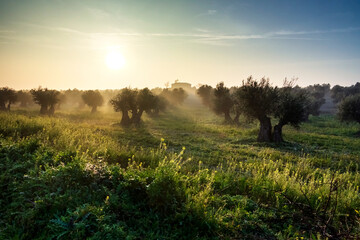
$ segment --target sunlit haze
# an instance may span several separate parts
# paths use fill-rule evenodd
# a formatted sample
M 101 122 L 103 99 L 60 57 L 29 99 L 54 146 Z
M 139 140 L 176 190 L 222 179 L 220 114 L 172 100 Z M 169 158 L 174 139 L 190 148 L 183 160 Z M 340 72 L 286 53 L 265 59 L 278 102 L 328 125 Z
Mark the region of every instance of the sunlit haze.
M 118 70 L 123 68 L 125 64 L 125 59 L 123 55 L 120 52 L 116 51 L 110 51 L 106 56 L 106 65 L 107 65 L 109 69 Z
M 268 77 L 275 84 L 281 84 L 284 78 L 298 78 L 297 84 L 304 86 L 316 83 L 324 83 L 350 85 L 359 81 L 360 71 L 360 2 L 327 0 L 319 1 L 240 1 L 189 0 L 177 1 L 160 0 L 150 1 L 68 1 L 64 0 L 44 1 L 6 1 L 0 0 L 0 86 L 8 86 L 15 89 L 30 89 L 40 86 L 58 89 L 106 89 L 130 87 L 164 87 L 167 82 L 172 82 L 176 79 L 190 83 L 194 86 L 205 83 L 214 86 L 222 80 L 227 86 L 240 85 L 242 80 L 253 74 L 254 78 Z

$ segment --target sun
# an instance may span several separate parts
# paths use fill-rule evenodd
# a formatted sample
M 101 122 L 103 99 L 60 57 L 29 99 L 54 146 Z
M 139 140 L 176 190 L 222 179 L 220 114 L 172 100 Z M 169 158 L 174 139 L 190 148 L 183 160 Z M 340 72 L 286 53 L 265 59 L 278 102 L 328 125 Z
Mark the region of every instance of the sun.
M 125 64 L 125 59 L 123 55 L 120 52 L 116 51 L 111 51 L 113 52 L 109 52 L 106 56 L 106 64 L 108 68 L 114 70 L 118 70 L 123 68 Z

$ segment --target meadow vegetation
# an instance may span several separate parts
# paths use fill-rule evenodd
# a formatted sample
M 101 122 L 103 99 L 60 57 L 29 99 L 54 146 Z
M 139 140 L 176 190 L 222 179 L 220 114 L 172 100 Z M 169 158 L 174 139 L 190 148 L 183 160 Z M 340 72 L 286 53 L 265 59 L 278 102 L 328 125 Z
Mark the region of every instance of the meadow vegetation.
M 81 111 L 58 111 L 52 116 L 38 116 L 38 111 L 15 109 L 11 112 L 0 112 L 0 239 L 300 239 L 322 239 L 359 238 L 360 226 L 360 176 L 359 171 L 360 142 L 357 123 L 342 123 L 333 116 L 312 116 L 297 129 L 285 125 L 282 132 L 286 141 L 280 144 L 257 142 L 258 124 L 240 116 L 238 125 L 223 124 L 223 119 L 200 105 L 194 103 L 171 108 L 154 118 L 145 113 L 139 126 L 120 126 L 121 113 L 113 113 Z M 272 119 L 276 124 L 278 119 Z

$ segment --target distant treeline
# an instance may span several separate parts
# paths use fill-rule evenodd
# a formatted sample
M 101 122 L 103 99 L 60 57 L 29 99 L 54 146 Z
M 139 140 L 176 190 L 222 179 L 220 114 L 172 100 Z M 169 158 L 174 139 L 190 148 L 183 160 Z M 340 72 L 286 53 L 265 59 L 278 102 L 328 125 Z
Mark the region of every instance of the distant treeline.
M 339 85 L 335 85 L 331 90 L 331 97 L 333 98 L 334 102 L 338 103 L 340 102 L 347 97 L 355 95 L 360 94 L 360 82 L 355 83 L 357 84 L 348 87 L 344 87 Z
M 50 115 L 54 114 L 55 110 L 64 109 L 83 109 L 87 106 L 91 107 L 91 112 L 97 112 L 97 107 L 104 106 L 112 107 L 111 100 L 117 97 L 117 96 L 125 91 L 130 90 L 136 92 L 144 90 L 132 89 L 127 88 L 111 90 L 84 90 L 72 89 L 59 91 L 40 87 L 36 89 L 15 91 L 16 90 L 6 87 L 2 87 L 0 90 L 0 111 L 10 111 L 11 105 L 16 105 L 22 108 L 32 108 L 40 105 L 41 108 L 40 113 Z M 183 89 L 163 89 L 157 88 L 150 91 L 146 88 L 145 88 L 149 93 L 162 99 L 162 105 L 181 105 L 188 95 Z
M 226 87 L 222 81 L 214 88 L 208 85 L 203 85 L 197 89 L 197 94 L 201 99 L 203 104 L 218 115 L 223 115 L 226 123 L 233 124 L 239 124 L 239 119 L 241 115 L 250 120 L 259 120 L 260 128 L 258 135 L 258 141 L 271 142 L 269 141 L 282 142 L 282 127 L 287 124 L 298 128 L 300 123 L 308 120 L 309 115 L 319 116 L 321 106 L 325 103 L 325 95 L 331 96 L 334 103 L 338 103 L 338 117 L 344 121 L 356 121 L 360 123 L 360 83 L 347 87 L 335 86 L 331 89 L 330 84 L 317 84 L 302 88 L 294 85 L 294 80 L 289 81 L 285 79 L 283 87 L 275 87 L 271 85 L 269 79 L 256 80 L 251 77 L 243 81 L 241 86 Z M 170 106 L 181 105 L 188 95 L 182 88 L 168 89 L 155 88 L 151 90 L 147 88 L 141 89 L 134 89 L 126 88 L 118 90 L 91 90 L 83 91 L 78 89 L 59 91 L 40 87 L 29 91 L 24 90 L 16 91 L 4 86 L 0 91 L 0 111 L 10 111 L 11 105 L 16 104 L 24 108 L 40 105 L 40 114 L 47 115 L 53 115 L 56 110 L 61 108 L 68 109 L 83 109 L 86 105 L 91 108 L 92 113 L 97 112 L 97 108 L 105 104 L 109 107 L 112 107 L 114 111 L 122 113 L 121 124 L 125 126 L 132 124 L 139 124 L 144 112 L 153 117 L 164 111 Z M 272 118 L 279 122 L 272 128 L 271 122 Z

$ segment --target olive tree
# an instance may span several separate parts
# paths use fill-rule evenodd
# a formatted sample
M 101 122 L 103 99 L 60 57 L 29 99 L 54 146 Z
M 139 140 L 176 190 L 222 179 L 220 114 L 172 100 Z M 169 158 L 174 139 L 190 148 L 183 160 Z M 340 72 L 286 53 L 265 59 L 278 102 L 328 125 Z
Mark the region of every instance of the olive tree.
M 56 105 L 56 109 L 58 110 L 61 109 L 61 105 L 66 104 L 67 100 L 67 98 L 64 92 L 60 92 L 60 94 L 58 96 L 58 101 Z
M 136 101 L 137 91 L 129 88 L 125 88 L 118 94 L 112 99 L 110 100 L 110 104 L 111 104 L 116 112 L 121 112 L 122 114 L 121 125 L 126 126 L 130 125 L 131 123 L 131 119 L 128 112 L 135 108 Z
M 233 106 L 231 110 L 235 115 L 233 119 L 233 123 L 240 125 L 239 119 L 241 114 L 241 104 L 240 99 L 237 98 L 236 93 L 239 89 L 239 87 L 231 87 L 230 90 L 231 98 L 233 102 Z
M 10 111 L 10 108 L 11 104 L 16 102 L 17 100 L 17 98 L 16 91 L 12 89 L 7 87 L 4 87 L 0 89 L 0 110 L 5 111 Z
M 127 88 L 125 88 L 117 95 L 111 100 L 110 99 L 110 103 L 113 107 L 115 111 L 121 111 L 122 115 L 121 124 L 127 126 L 133 123 L 135 124 L 139 124 L 142 116 L 144 112 L 150 112 L 160 110 L 159 102 L 158 97 L 153 94 L 147 87 L 141 90 L 134 90 Z
M 323 85 L 317 84 L 313 84 L 315 85 L 310 85 L 304 88 L 305 89 L 301 89 L 298 87 L 301 91 L 306 91 L 308 100 L 306 109 L 304 117 L 305 117 L 305 120 L 308 120 L 309 115 L 318 116 L 320 113 L 320 109 L 322 105 L 326 102 L 325 98 L 325 94 L 330 91 L 330 85 L 328 84 L 321 84 Z
M 251 76 L 245 81 L 243 81 L 243 85 L 234 92 L 234 96 L 236 108 L 247 117 L 251 119 L 257 119 L 260 123 L 260 129 L 258 135 L 257 140 L 261 142 L 268 142 L 273 141 L 277 143 L 283 142 L 282 131 L 283 126 L 288 124 L 294 127 L 299 127 L 299 124 L 306 119 L 307 109 L 310 103 L 308 91 L 297 87 L 293 87 L 294 80 L 290 81 L 285 80 L 283 88 L 279 88 L 271 86 L 268 79 L 263 78 L 259 81 L 254 80 Z M 274 127 L 272 132 L 271 116 L 278 120 L 278 122 Z
M 282 131 L 283 126 L 289 124 L 294 127 L 298 129 L 300 123 L 305 120 L 304 116 L 307 110 L 306 108 L 308 104 L 309 100 L 306 91 L 302 90 L 303 91 L 296 91 L 290 86 L 286 86 L 278 90 L 278 97 L 275 109 L 274 110 L 274 116 L 278 119 L 278 123 L 274 126 L 273 137 L 274 142 L 278 143 L 283 142 Z
M 254 80 L 251 75 L 246 81 L 243 81 L 242 85 L 234 94 L 234 96 L 237 100 L 239 104 L 239 108 L 243 114 L 247 117 L 251 119 L 257 119 L 260 123 L 260 128 L 257 139 L 260 142 L 268 142 L 272 141 L 272 128 L 270 115 L 273 114 L 276 104 L 278 100 L 278 93 L 277 88 L 271 86 L 268 79 L 263 78 L 259 81 Z
M 167 101 L 173 105 L 181 105 L 188 96 L 184 89 L 180 88 L 176 88 L 172 90 L 168 89 L 164 89 L 161 93 L 160 96 L 164 97 Z
M 202 85 L 197 91 L 197 95 L 201 98 L 202 102 L 202 104 L 206 106 L 211 108 L 213 104 L 213 88 L 211 86 L 207 85 Z
M 188 95 L 184 89 L 182 88 L 176 88 L 172 90 L 172 96 L 173 94 L 172 98 L 175 104 L 179 105 L 183 104 L 184 100 L 188 97 Z
M 92 108 L 91 113 L 95 113 L 97 111 L 97 107 L 102 106 L 104 101 L 102 96 L 100 92 L 97 90 L 87 90 L 89 91 L 85 91 L 82 95 L 82 98 L 85 104 Z
M 360 82 L 355 83 L 357 84 L 350 86 L 346 87 L 338 86 L 340 85 L 335 85 L 331 90 L 331 96 L 333 99 L 335 103 L 339 103 L 345 98 L 349 96 L 360 94 Z
M 360 94 L 355 95 L 346 97 L 344 100 L 343 99 L 339 105 L 338 112 L 338 117 L 339 117 L 341 121 L 354 121 L 360 123 Z
M 136 104 L 133 106 L 135 106 L 132 110 L 132 122 L 136 124 L 139 124 L 141 120 L 142 115 L 144 111 L 147 111 L 152 110 L 156 103 L 156 96 L 147 88 L 141 89 L 143 90 L 138 91 L 136 98 Z
M 224 114 L 225 120 L 225 122 L 230 123 L 232 122 L 232 119 L 230 115 L 231 108 L 233 107 L 234 103 L 232 98 L 230 94 L 230 90 L 226 87 L 225 87 L 223 82 L 219 82 L 214 90 L 213 109 L 215 113 L 219 115 Z
M 48 98 L 49 106 L 48 115 L 53 115 L 55 111 L 55 106 L 58 102 L 59 104 L 60 99 L 59 98 L 60 92 L 56 90 L 48 90 L 47 96 Z
M 220 115 L 224 115 L 225 123 L 232 123 L 239 124 L 239 119 L 241 112 L 239 108 L 238 100 L 234 94 L 237 91 L 238 87 L 233 87 L 229 88 L 225 87 L 223 81 L 217 84 L 216 88 L 212 88 L 211 86 L 207 85 L 203 85 L 197 90 L 197 94 L 201 99 L 203 105 L 209 107 L 215 114 Z M 235 114 L 234 118 L 231 117 L 232 114 Z
M 33 89 L 30 91 L 33 97 L 34 102 L 42 107 L 40 109 L 40 114 L 42 114 L 53 115 L 55 111 L 55 105 L 59 102 L 59 98 L 58 97 L 60 93 L 59 91 L 55 90 L 50 90 L 46 88 L 44 89 L 40 87 L 37 89 Z
M 66 102 L 72 106 L 76 106 L 79 109 L 83 109 L 85 106 L 85 104 L 82 98 L 82 95 L 84 91 L 80 90 L 76 89 L 69 89 L 64 91 L 63 94 L 64 94 L 66 98 Z
M 160 96 L 156 96 L 154 100 L 154 104 L 151 108 L 146 110 L 146 113 L 150 116 L 158 116 L 160 112 L 164 112 L 167 108 L 168 104 L 168 102 L 164 97 Z
M 32 99 L 32 95 L 27 91 L 26 91 L 21 90 L 17 92 L 17 98 L 20 103 L 20 107 L 26 107 L 30 104 L 33 103 Z

